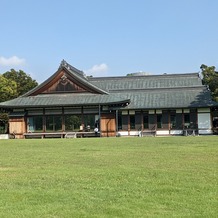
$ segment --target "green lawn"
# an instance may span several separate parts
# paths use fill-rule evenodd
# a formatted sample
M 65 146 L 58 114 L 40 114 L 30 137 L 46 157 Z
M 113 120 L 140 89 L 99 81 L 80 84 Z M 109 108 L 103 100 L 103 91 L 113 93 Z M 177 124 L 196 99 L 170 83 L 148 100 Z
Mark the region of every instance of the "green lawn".
M 214 136 L 198 137 L 161 137 L 127 138 L 104 138 L 76 139 L 0 140 L 0 218 L 21 217 L 56 217 L 126 217 L 218 217 L 218 137 Z

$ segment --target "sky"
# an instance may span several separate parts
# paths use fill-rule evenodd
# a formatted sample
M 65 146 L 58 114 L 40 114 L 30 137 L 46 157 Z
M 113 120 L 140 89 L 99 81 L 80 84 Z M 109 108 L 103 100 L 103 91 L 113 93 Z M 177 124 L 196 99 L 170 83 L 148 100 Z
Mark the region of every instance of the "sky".
M 89 76 L 125 76 L 126 74 L 143 71 L 151 74 L 200 72 L 201 64 L 218 67 L 218 0 L 212 0 L 0 0 L 0 74 L 12 69 L 24 71 L 39 83 L 45 80 L 56 72 L 63 59 L 76 68 L 83 71 Z

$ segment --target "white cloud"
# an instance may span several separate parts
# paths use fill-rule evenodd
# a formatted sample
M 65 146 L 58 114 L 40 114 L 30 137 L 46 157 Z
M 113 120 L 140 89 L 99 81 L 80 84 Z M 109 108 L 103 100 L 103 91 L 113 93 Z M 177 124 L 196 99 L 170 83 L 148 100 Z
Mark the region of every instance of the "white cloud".
M 7 58 L 6 58 L 2 56 L 0 56 L 0 65 L 3 66 L 9 67 L 16 66 L 21 66 L 25 65 L 26 61 L 25 59 L 17 57 L 18 56 L 14 56 Z
M 87 70 L 85 70 L 85 72 L 89 77 L 89 75 L 96 76 L 106 76 L 103 74 L 106 74 L 109 68 L 108 68 L 107 64 L 103 63 L 102 64 L 96 65 L 95 65 L 91 68 Z

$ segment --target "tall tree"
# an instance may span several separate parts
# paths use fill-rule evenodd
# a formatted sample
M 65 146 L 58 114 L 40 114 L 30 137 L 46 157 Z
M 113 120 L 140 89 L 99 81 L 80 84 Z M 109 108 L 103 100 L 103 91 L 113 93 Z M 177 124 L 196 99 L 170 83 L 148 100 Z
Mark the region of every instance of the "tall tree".
M 215 66 L 209 66 L 202 64 L 200 68 L 202 72 L 203 78 L 203 84 L 208 85 L 212 95 L 213 99 L 213 100 L 218 101 L 218 72 L 216 70 Z
M 1 102 L 12 99 L 13 98 L 16 96 L 17 96 L 17 85 L 15 81 L 11 80 L 6 78 L 1 75 L 0 76 L 0 102 Z
M 39 84 L 23 71 L 21 70 L 17 71 L 13 69 L 10 70 L 12 71 L 7 71 L 7 72 L 3 74 L 3 78 L 4 77 L 7 79 L 15 81 L 17 85 L 17 96 L 14 97 L 16 97 L 25 94 L 25 93 L 38 85 Z
M 8 122 L 9 118 L 7 113 L 0 112 L 0 134 L 4 134 L 7 133 L 8 129 Z

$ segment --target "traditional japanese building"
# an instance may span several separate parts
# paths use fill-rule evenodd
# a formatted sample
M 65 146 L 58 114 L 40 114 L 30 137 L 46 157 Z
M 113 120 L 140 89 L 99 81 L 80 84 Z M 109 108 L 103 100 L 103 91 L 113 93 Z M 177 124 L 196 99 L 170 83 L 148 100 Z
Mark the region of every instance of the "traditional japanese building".
M 217 113 L 218 104 L 212 101 L 209 89 L 203 85 L 198 73 L 178 74 L 148 75 L 136 75 L 117 77 L 88 77 L 81 71 L 73 67 L 65 61 L 62 61 L 57 71 L 43 83 L 22 96 L 12 100 L 0 103 L 0 107 L 9 111 L 9 132 L 15 134 L 16 138 L 33 137 L 65 137 L 71 134 L 78 137 L 99 136 L 103 137 L 114 136 L 129 136 L 162 135 L 212 134 L 217 128 L 218 111 Z

